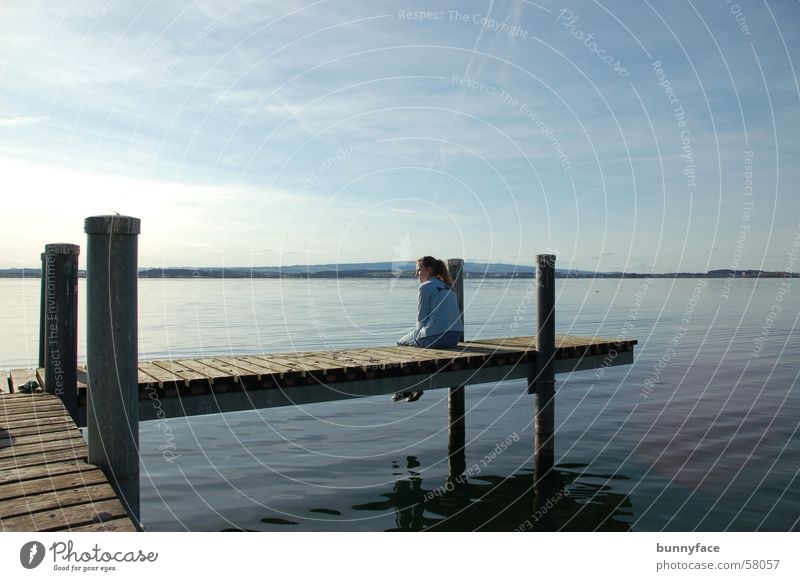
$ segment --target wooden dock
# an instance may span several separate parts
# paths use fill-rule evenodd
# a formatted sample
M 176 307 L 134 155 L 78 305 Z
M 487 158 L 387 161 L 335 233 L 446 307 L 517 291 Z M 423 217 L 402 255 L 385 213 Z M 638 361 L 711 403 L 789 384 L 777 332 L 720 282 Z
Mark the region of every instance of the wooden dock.
M 311 403 L 387 394 L 408 390 L 425 390 L 506 380 L 528 378 L 536 363 L 535 336 L 464 341 L 452 349 L 424 349 L 406 346 L 370 347 L 328 351 L 287 352 L 229 357 L 221 356 L 193 359 L 140 361 L 138 365 L 140 420 L 147 420 Z M 632 363 L 635 341 L 575 336 L 556 336 L 555 373 L 561 373 Z M 44 386 L 44 369 L 12 369 L 12 387 L 34 378 Z M 87 400 L 86 367 L 78 366 L 78 406 L 84 411 Z
M 535 323 L 529 328 L 533 335 L 463 341 L 448 350 L 394 345 L 323 351 L 210 355 L 200 358 L 142 361 L 138 357 L 138 242 L 141 220 L 128 216 L 111 215 L 87 217 L 83 228 L 87 236 L 87 338 L 86 367 L 78 366 L 77 339 L 78 245 L 48 243 L 42 256 L 39 362 L 35 369 L 15 369 L 3 377 L 1 413 L 6 425 L 0 427 L 0 463 L 5 467 L 0 495 L 0 521 L 4 527 L 18 526 L 25 530 L 140 527 L 139 421 L 249 410 L 447 388 L 448 479 L 461 477 L 465 469 L 465 391 L 469 385 L 523 379 L 533 402 L 534 432 L 534 487 L 543 499 L 554 484 L 556 374 L 633 363 L 635 340 L 555 335 L 555 254 L 536 254 Z M 447 260 L 462 323 L 464 319 L 464 260 L 456 258 Z M 97 469 L 109 480 L 103 481 L 96 470 L 90 485 L 77 476 Z M 518 309 L 526 310 L 533 297 L 526 293 Z M 86 446 L 75 425 L 88 428 Z M 24 511 L 30 496 L 36 496 L 35 509 Z
M 102 470 L 86 462 L 88 450 L 80 432 L 58 397 L 36 390 L 32 393 L 10 393 L 36 379 L 31 370 L 15 370 L 9 375 L 0 370 L 0 531 L 136 531 L 135 527 Z

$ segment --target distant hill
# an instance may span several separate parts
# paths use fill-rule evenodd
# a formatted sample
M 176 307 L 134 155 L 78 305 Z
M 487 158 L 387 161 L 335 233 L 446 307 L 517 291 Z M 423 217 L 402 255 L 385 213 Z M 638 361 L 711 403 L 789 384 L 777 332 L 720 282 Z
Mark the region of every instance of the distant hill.
M 384 262 L 250 267 L 207 267 L 195 268 L 187 267 L 141 268 L 139 272 L 140 278 L 304 278 L 413 278 L 415 274 L 415 261 L 402 262 Z M 574 269 L 556 269 L 556 278 L 772 278 L 799 277 L 798 273 L 787 273 L 775 271 L 717 269 L 702 273 L 697 272 L 661 273 L 654 274 L 627 272 L 598 272 Z M 500 263 L 487 263 L 465 262 L 466 278 L 531 278 L 535 276 L 535 266 Z M 40 268 L 0 269 L 0 278 L 41 278 Z M 85 277 L 85 271 L 79 271 L 79 277 Z

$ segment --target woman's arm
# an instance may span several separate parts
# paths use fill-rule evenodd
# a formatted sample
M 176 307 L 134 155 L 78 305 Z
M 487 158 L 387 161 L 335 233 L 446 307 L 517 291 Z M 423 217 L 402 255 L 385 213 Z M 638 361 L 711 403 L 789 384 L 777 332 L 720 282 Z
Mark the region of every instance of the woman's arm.
M 431 285 L 427 285 L 425 286 L 420 286 L 418 297 L 417 329 L 420 329 L 429 323 L 430 308 L 430 299 L 428 293 L 425 291 L 426 287 Z

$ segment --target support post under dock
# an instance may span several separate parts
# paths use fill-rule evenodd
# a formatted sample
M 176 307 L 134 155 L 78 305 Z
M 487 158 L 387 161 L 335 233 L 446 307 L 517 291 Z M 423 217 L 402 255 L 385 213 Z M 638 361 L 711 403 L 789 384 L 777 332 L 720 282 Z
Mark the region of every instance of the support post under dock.
M 461 475 L 466 470 L 465 447 L 465 389 L 463 385 L 449 387 L 448 404 L 448 412 L 449 426 L 448 439 L 449 479 L 454 479 Z M 458 298 L 458 306 L 462 323 L 464 322 L 464 302 L 463 291 L 464 263 L 463 259 L 448 259 L 447 268 L 453 280 L 453 289 Z M 464 341 L 463 331 L 459 340 Z
M 554 451 L 555 357 L 555 255 L 537 255 L 537 270 L 536 277 L 537 299 L 536 366 L 535 375 L 529 383 L 529 393 L 535 393 L 535 482 L 538 488 L 552 472 L 554 464 Z
M 88 393 L 87 414 L 88 460 L 104 471 L 136 526 L 140 528 L 138 353 L 137 317 L 138 273 L 138 235 L 140 231 L 140 219 L 115 215 L 88 217 L 85 222 L 87 238 L 87 356 Z

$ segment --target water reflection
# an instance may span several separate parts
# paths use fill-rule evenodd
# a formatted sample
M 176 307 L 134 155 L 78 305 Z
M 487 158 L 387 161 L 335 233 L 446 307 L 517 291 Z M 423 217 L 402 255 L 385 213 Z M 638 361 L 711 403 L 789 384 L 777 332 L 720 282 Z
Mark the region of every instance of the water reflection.
M 391 492 L 383 494 L 384 500 L 355 505 L 353 509 L 359 511 L 395 511 L 395 526 L 388 531 L 416 531 L 425 530 L 448 531 L 628 531 L 633 518 L 632 505 L 627 495 L 613 491 L 607 483 L 611 480 L 628 480 L 625 476 L 592 474 L 585 471 L 586 465 L 571 464 L 557 465 L 545 485 L 540 487 L 538 494 L 533 491 L 533 470 L 523 470 L 511 476 L 482 475 L 474 478 L 447 479 L 441 486 L 425 488 L 418 469 L 420 463 L 415 456 L 406 458 L 408 477 L 396 481 Z

